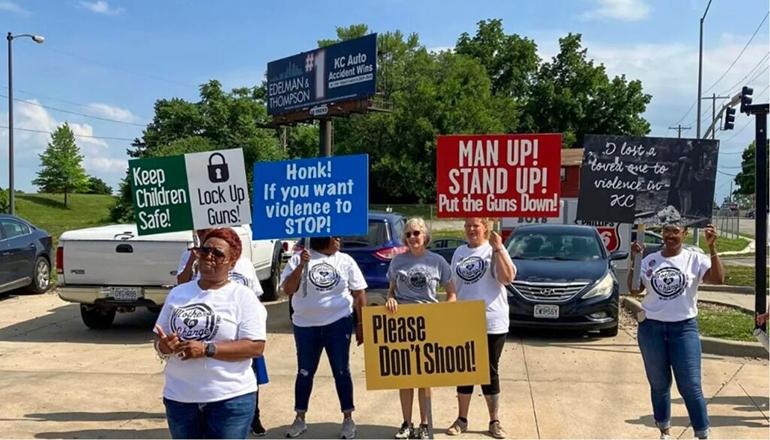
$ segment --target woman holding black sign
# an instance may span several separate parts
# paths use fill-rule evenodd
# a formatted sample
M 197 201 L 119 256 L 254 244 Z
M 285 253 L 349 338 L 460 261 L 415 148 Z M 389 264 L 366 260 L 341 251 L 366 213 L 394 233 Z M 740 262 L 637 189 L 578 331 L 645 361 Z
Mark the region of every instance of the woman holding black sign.
M 498 416 L 500 391 L 498 365 L 503 349 L 509 326 L 509 308 L 505 286 L 515 279 L 516 269 L 499 235 L 491 229 L 491 221 L 487 218 L 468 218 L 465 222 L 465 232 L 468 244 L 458 248 L 452 258 L 453 283 L 457 290 L 458 301 L 483 300 L 486 305 L 486 315 L 490 373 L 490 383 L 482 386 L 490 417 L 489 432 L 494 438 L 505 438 L 507 434 L 502 427 Z M 458 417 L 448 429 L 447 434 L 452 436 L 459 435 L 468 429 L 468 413 L 474 385 L 457 387 L 458 399 Z
M 456 301 L 456 292 L 451 279 L 451 268 L 442 256 L 427 250 L 426 246 L 430 241 L 430 235 L 427 226 L 422 218 L 410 218 L 405 225 L 404 240 L 410 250 L 393 258 L 388 269 L 389 288 L 386 306 L 390 313 L 397 313 L 398 304 L 417 304 L 438 303 L 437 290 L 439 286 L 445 286 L 448 302 Z M 394 437 L 398 439 L 410 438 L 427 439 L 429 435 L 426 401 L 431 395 L 431 388 L 418 388 L 420 416 L 420 425 L 416 430 L 411 421 L 414 389 L 399 389 L 399 394 L 403 418 L 402 425 Z
M 681 246 L 687 235 L 687 229 L 679 224 L 667 224 L 662 231 L 664 245 L 661 250 L 642 259 L 640 267 L 629 271 L 628 282 L 629 290 L 636 294 L 647 291 L 639 315 L 638 342 L 651 392 L 654 420 L 661 433 L 661 439 L 670 439 L 671 403 L 670 391 L 673 372 L 679 392 L 683 398 L 696 436 L 700 439 L 708 438 L 709 424 L 706 405 L 701 386 L 701 346 L 697 322 L 697 291 L 701 281 L 716 284 L 724 283 L 724 271 L 716 249 L 717 230 L 710 223 L 704 230 L 710 253 L 709 257 Z M 632 286 L 633 272 L 640 269 L 642 287 L 637 289 Z M 632 256 L 643 253 L 644 246 L 634 241 L 631 248 Z
M 326 352 L 334 378 L 343 417 L 342 431 L 339 438 L 352 439 L 356 434 L 356 427 L 351 415 L 354 409 L 352 380 L 349 365 L 350 340 L 354 330 L 357 343 L 362 345 L 363 339 L 361 313 L 366 301 L 366 282 L 355 260 L 347 254 L 339 252 L 341 239 L 337 237 L 319 237 L 308 239 L 309 247 L 290 259 L 281 275 L 281 284 L 285 293 L 290 297 L 293 308 L 292 321 L 297 352 L 298 370 L 295 383 L 295 405 L 296 417 L 286 434 L 290 438 L 298 437 L 307 430 L 305 418 L 313 385 L 314 375 L 317 369 L 322 351 Z M 355 320 L 353 316 L 354 308 L 359 319 Z

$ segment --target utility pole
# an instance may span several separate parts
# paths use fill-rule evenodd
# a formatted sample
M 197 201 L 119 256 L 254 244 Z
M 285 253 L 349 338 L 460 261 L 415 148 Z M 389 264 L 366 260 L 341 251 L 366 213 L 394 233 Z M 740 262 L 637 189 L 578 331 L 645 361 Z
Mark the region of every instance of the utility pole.
M 696 125 L 696 138 L 701 139 L 701 105 L 702 83 L 702 69 L 703 47 L 703 25 L 712 0 L 709 0 L 706 10 L 700 20 L 699 47 L 699 57 L 698 80 L 697 108 Z
M 677 130 L 678 134 L 678 138 L 681 138 L 681 134 L 683 130 L 688 130 L 692 128 L 693 127 L 685 127 L 680 124 L 679 124 L 675 127 L 667 127 L 671 130 Z
M 717 96 L 716 94 L 712 94 L 712 97 L 703 97 L 700 99 L 707 100 L 712 100 L 712 127 L 715 127 L 711 131 L 711 139 L 715 139 L 716 126 L 715 122 L 717 118 L 716 112 L 716 108 L 715 104 L 717 99 L 731 99 L 731 96 Z M 708 135 L 708 131 L 707 129 L 706 135 Z

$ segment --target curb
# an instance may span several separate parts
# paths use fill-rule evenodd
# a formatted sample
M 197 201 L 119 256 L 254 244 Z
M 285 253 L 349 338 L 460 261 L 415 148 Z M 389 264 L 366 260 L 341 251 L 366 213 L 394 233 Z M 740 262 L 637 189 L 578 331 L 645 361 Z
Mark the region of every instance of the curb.
M 732 251 L 718 252 L 719 257 L 726 256 L 739 256 L 745 254 L 750 254 L 756 251 L 756 243 L 753 238 L 741 235 L 739 237 L 748 241 L 747 246 L 743 249 L 739 251 Z
M 754 287 L 748 286 L 717 285 L 709 284 L 702 284 L 699 286 L 699 290 L 714 292 L 724 292 L 744 294 L 749 294 L 753 295 L 755 292 Z
M 703 353 L 715 354 L 725 356 L 739 357 L 768 358 L 768 352 L 763 348 L 761 344 L 754 342 L 749 342 L 731 341 L 723 339 L 710 337 L 700 336 Z M 627 297 L 621 297 L 622 306 L 634 314 L 642 310 L 640 303 L 634 299 Z

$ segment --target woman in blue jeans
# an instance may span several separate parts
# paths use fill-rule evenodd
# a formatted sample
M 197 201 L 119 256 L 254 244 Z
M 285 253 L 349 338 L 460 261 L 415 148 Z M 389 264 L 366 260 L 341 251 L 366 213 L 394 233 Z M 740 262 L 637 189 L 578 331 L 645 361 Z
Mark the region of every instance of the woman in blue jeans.
M 255 411 L 255 394 L 258 388 L 256 378 L 251 368 L 252 358 L 263 355 L 266 336 L 266 311 L 251 289 L 237 282 L 231 281 L 229 276 L 240 256 L 242 248 L 238 235 L 230 227 L 208 231 L 201 247 L 193 250 L 198 262 L 199 277 L 175 287 L 169 294 L 159 315 L 155 328 L 157 334 L 156 349 L 161 357 L 167 359 L 163 395 L 168 425 L 172 438 L 247 438 Z
M 629 290 L 636 294 L 646 292 L 639 318 L 638 341 L 650 387 L 654 418 L 662 439 L 670 439 L 671 415 L 671 390 L 672 373 L 684 402 L 696 436 L 700 439 L 708 438 L 709 426 L 706 403 L 701 386 L 701 347 L 697 322 L 697 291 L 701 281 L 716 284 L 724 283 L 724 271 L 716 249 L 716 231 L 713 225 L 705 227 L 705 236 L 710 252 L 709 256 L 683 248 L 682 244 L 687 235 L 687 229 L 679 224 L 667 224 L 662 229 L 664 244 L 662 249 L 642 259 L 640 267 L 629 271 L 628 282 Z M 632 283 L 634 270 L 641 270 L 642 287 L 634 290 Z M 631 246 L 632 256 L 643 253 L 643 246 L 635 241 Z
M 340 237 L 335 237 L 309 238 L 309 247 L 290 259 L 281 276 L 281 284 L 285 293 L 290 296 L 293 309 L 292 319 L 297 353 L 298 371 L 295 383 L 295 419 L 287 432 L 287 437 L 296 438 L 307 430 L 305 418 L 313 385 L 313 378 L 319 364 L 322 351 L 325 350 L 332 371 L 343 417 L 340 438 L 351 439 L 355 437 L 356 428 L 351 415 L 354 409 L 352 380 L 349 367 L 349 354 L 350 340 L 354 331 L 359 346 L 363 341 L 363 333 L 360 320 L 354 322 L 353 309 L 360 318 L 362 309 L 366 302 L 365 290 L 367 285 L 357 263 L 348 255 L 340 252 Z

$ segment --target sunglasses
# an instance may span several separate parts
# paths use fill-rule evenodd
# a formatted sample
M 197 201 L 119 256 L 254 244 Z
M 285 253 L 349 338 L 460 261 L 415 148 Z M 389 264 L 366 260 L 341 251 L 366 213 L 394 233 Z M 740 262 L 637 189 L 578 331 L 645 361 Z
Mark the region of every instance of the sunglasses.
M 212 247 L 203 246 L 198 248 L 197 247 L 197 251 L 200 256 L 207 256 L 212 255 L 216 258 L 221 260 L 225 258 L 226 254 L 222 250 Z
M 408 231 L 405 233 L 405 237 L 407 238 L 412 237 L 417 237 L 421 235 L 421 231 L 417 230 L 413 231 Z

